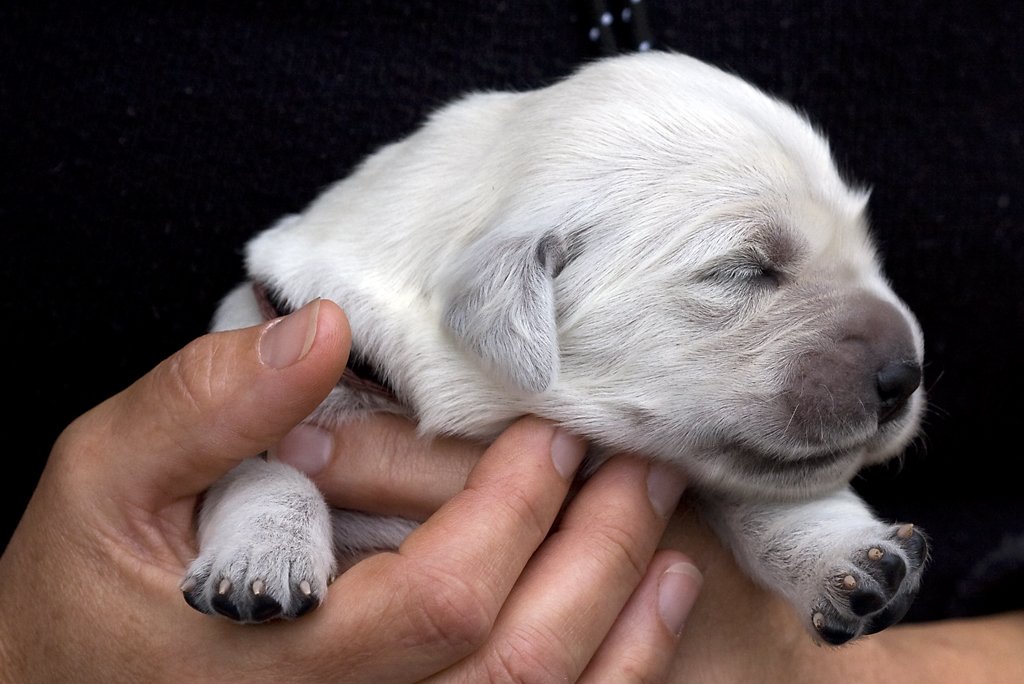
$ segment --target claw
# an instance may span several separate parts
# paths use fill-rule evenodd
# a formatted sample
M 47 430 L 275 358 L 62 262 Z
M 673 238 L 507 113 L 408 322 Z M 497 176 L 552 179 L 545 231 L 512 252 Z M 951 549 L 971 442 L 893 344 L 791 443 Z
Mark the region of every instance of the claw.
M 879 562 L 878 567 L 881 569 L 883 578 L 891 592 L 895 592 L 902 582 L 906 575 L 907 571 L 906 565 L 900 557 L 896 554 L 884 556 Z
M 315 608 L 319 603 L 318 599 L 313 596 L 311 584 L 307 581 L 303 580 L 297 585 L 298 595 L 293 591 L 293 596 L 296 602 L 294 611 L 296 617 L 303 615 Z
M 914 529 L 910 538 L 904 540 L 904 547 L 912 556 L 917 562 L 921 563 L 927 558 L 928 552 L 928 543 L 924 534 Z
M 200 612 L 207 612 L 200 605 L 195 594 L 191 591 L 183 591 L 183 597 L 187 605 L 196 610 Z
M 812 615 L 812 624 L 824 641 L 833 645 L 839 645 L 851 640 L 856 636 L 856 632 L 851 632 L 841 628 L 828 626 L 825 616 L 819 612 Z

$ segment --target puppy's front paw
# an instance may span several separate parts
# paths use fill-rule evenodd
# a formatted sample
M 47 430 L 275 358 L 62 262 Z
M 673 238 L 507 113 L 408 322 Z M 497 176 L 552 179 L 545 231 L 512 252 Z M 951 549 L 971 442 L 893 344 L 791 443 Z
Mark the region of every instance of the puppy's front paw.
M 262 542 L 254 548 L 240 547 L 202 555 L 192 563 L 181 585 L 185 601 L 195 609 L 208 614 L 216 613 L 242 623 L 257 623 L 276 618 L 296 618 L 308 612 L 320 604 L 333 573 L 333 564 L 318 563 L 316 551 L 293 548 L 286 550 L 268 550 Z
M 825 590 L 816 601 L 809 616 L 811 625 L 823 641 L 836 645 L 844 643 L 862 634 L 875 633 L 899 621 L 906 614 L 918 592 L 921 576 L 928 554 L 928 543 L 924 533 L 911 524 L 885 526 L 876 541 L 858 545 L 835 565 L 825 581 Z
M 296 472 L 281 471 L 278 464 L 257 465 L 239 473 L 225 485 L 212 491 L 200 520 L 200 553 L 188 569 L 181 585 L 185 601 L 195 609 L 208 614 L 219 614 L 238 622 L 255 623 L 277 618 L 296 618 L 319 605 L 336 571 L 329 510 L 316 488 Z M 260 491 L 270 482 L 274 491 Z M 268 468 L 279 471 L 266 478 Z

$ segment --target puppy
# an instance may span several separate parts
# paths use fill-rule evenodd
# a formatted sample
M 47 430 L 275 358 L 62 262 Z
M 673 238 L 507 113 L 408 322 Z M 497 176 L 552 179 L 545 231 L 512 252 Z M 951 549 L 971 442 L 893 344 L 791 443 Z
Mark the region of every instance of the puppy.
M 552 86 L 533 91 L 474 93 L 439 110 L 415 133 L 378 151 L 299 214 L 285 218 L 246 245 L 248 280 L 225 297 L 215 316 L 215 330 L 254 325 L 267 318 L 266 303 L 286 311 L 321 296 L 343 305 L 353 329 L 353 356 L 384 379 L 340 383 L 309 421 L 330 424 L 370 410 L 410 415 L 426 436 L 448 434 L 488 441 L 523 413 L 550 418 L 590 441 L 594 466 L 615 451 L 639 452 L 685 470 L 700 510 L 752 578 L 787 598 L 817 640 L 835 645 L 881 629 L 903 617 L 917 591 L 927 552 L 926 536 L 913 526 L 880 522 L 848 485 L 858 469 L 897 456 L 917 432 L 923 407 L 921 329 L 886 282 L 865 223 L 866 194 L 842 181 L 825 141 L 799 113 L 734 76 L 679 53 L 650 52 L 597 60 Z M 329 509 L 309 479 L 282 463 L 254 458 L 238 466 L 208 492 L 198 520 L 199 551 L 182 584 L 187 602 L 200 611 L 246 622 L 299 615 L 320 603 L 339 560 L 370 549 L 397 546 L 414 523 Z

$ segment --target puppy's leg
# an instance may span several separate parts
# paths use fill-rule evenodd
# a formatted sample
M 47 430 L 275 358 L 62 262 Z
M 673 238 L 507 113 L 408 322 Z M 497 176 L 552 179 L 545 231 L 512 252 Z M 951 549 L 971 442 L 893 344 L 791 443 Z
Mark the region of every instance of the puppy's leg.
M 346 509 L 332 509 L 331 514 L 334 537 L 334 542 L 339 564 L 339 571 L 343 572 L 370 553 L 397 550 L 406 537 L 420 524 L 416 522 L 402 517 L 374 515 Z
M 840 644 L 862 635 L 876 632 L 902 619 L 916 595 L 928 551 L 925 534 L 911 525 L 891 524 L 878 520 L 851 488 L 821 499 L 802 502 L 765 503 L 732 501 L 719 498 L 702 502 L 702 510 L 717 533 L 733 552 L 741 566 L 759 583 L 783 595 L 794 605 L 811 633 L 827 643 Z
M 283 463 L 252 458 L 236 466 L 207 492 L 199 517 L 198 538 L 200 553 L 187 570 L 182 588 L 186 601 L 193 607 L 208 614 L 219 613 L 238 622 L 259 622 L 277 617 L 296 617 L 319 605 L 336 570 L 329 510 L 321 494 L 305 475 Z

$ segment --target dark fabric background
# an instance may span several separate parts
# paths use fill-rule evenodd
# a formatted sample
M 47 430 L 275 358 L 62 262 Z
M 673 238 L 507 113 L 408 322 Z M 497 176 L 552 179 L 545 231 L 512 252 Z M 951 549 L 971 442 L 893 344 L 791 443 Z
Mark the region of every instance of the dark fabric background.
M 374 148 L 411 130 L 424 113 L 470 88 L 532 88 L 552 81 L 592 55 L 572 0 L 502 2 L 354 0 L 343 2 L 35 2 L 0 5 L 0 265 L 8 407 L 3 539 L 13 530 L 57 434 L 72 418 L 122 388 L 205 329 L 218 299 L 241 277 L 240 249 L 246 239 L 284 213 L 295 211 Z M 1024 528 L 1019 478 L 1024 288 L 1020 287 L 1024 257 L 1024 101 L 1024 11 L 1018 2 L 758 2 L 661 0 L 647 3 L 656 47 L 680 50 L 725 67 L 801 107 L 828 133 L 841 166 L 851 177 L 874 188 L 869 209 L 893 284 L 920 317 L 927 341 L 926 381 L 932 404 L 923 441 L 909 449 L 902 466 L 868 471 L 857 486 L 884 515 L 916 521 L 933 535 L 935 559 L 910 620 L 976 610 L 979 561 Z M 983 605 L 998 611 L 1020 600 L 1019 589 Z

